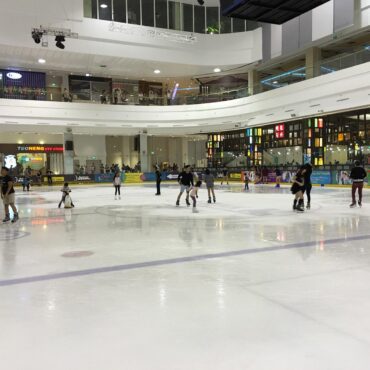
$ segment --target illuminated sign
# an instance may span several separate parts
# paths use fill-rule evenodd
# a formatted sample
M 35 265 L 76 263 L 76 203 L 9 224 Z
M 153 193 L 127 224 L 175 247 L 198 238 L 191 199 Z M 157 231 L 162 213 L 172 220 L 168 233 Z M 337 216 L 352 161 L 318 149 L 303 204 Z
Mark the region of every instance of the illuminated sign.
M 275 136 L 277 139 L 281 139 L 284 138 L 285 134 L 285 126 L 284 124 L 280 124 L 275 126 Z
M 6 75 L 9 79 L 18 80 L 22 78 L 22 74 L 15 72 L 8 72 L 10 73 L 6 73 L 8 74 Z
M 56 152 L 63 152 L 64 150 L 63 146 L 62 145 L 58 146 L 54 146 L 36 145 L 29 145 L 25 146 L 17 146 L 17 151 L 20 152 L 35 152 L 40 153 L 44 152 L 46 153 L 51 152 L 55 153 Z

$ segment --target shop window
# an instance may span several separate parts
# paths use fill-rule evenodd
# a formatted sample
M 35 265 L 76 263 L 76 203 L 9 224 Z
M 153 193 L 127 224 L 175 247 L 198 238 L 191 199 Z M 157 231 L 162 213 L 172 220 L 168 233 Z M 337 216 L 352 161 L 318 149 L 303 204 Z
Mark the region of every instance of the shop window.
M 115 22 L 120 22 L 125 23 L 126 21 L 126 0 L 113 0 L 113 18 Z
M 112 0 L 99 0 L 99 19 L 104 20 L 112 20 Z
M 221 16 L 220 21 L 220 33 L 231 33 L 231 18 L 229 17 Z
M 203 6 L 199 6 L 195 5 L 194 8 L 194 31 L 197 33 L 205 33 L 206 29 L 205 24 L 205 7 Z
M 152 27 L 154 26 L 154 0 L 141 0 L 142 4 L 142 25 Z
M 155 18 L 156 22 L 155 26 L 159 28 L 168 28 L 167 13 L 167 0 L 155 0 Z
M 234 18 L 232 19 L 233 27 L 233 32 L 245 32 L 245 20 L 236 18 Z
M 168 2 L 169 10 L 169 28 L 175 30 L 181 30 L 181 26 L 180 7 L 180 3 L 178 2 L 170 1 Z
M 219 8 L 217 7 L 207 7 L 206 10 L 207 28 L 210 27 L 217 30 L 218 33 L 219 29 Z
M 128 19 L 128 23 L 140 25 L 141 24 L 140 7 L 140 1 L 136 0 L 127 0 L 127 9 Z
M 84 17 L 88 18 L 92 18 L 96 19 L 97 17 L 97 0 L 84 0 L 83 4 L 84 12 Z
M 193 32 L 193 5 L 189 4 L 182 4 L 183 28 L 183 30 L 189 32 Z

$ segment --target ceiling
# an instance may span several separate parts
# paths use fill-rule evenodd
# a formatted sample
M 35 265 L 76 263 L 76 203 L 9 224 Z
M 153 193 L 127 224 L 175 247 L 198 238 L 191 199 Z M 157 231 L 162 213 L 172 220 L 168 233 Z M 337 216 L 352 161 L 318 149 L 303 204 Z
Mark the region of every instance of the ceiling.
M 307 12 L 318 6 L 330 1 L 328 0 L 221 0 L 221 10 L 224 15 L 249 20 L 275 24 L 282 24 Z
M 5 45 L 0 45 L 0 67 L 5 68 L 15 68 L 48 71 L 61 71 L 78 74 L 87 73 L 103 77 L 114 77 L 136 79 L 154 80 L 162 77 L 166 78 L 189 77 L 213 73 L 213 67 L 205 66 L 174 63 L 155 62 L 150 60 L 144 60 L 132 59 L 125 57 L 120 57 L 96 55 L 82 53 L 70 52 L 67 49 L 63 50 L 58 50 L 46 48 L 28 48 Z M 37 63 L 39 58 L 45 59 L 47 63 L 43 64 Z M 159 74 L 154 74 L 154 69 L 158 69 L 162 72 Z

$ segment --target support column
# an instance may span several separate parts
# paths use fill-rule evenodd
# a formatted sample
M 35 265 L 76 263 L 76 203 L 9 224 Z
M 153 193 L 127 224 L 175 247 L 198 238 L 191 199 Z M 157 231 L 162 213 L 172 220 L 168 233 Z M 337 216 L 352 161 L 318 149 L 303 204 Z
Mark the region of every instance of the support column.
M 74 146 L 73 135 L 71 131 L 64 133 L 64 174 L 74 174 Z
M 191 165 L 191 163 L 189 163 L 189 152 L 188 143 L 188 139 L 184 138 L 181 139 L 182 156 L 181 157 L 182 161 L 183 162 L 179 163 L 179 167 L 182 168 L 184 164 L 187 165 Z
M 258 93 L 261 92 L 260 83 L 260 75 L 258 71 L 256 70 L 251 70 L 249 71 L 248 72 L 248 91 L 249 95 L 253 95 Z
M 131 151 L 130 142 L 130 138 L 129 136 L 126 136 L 122 137 L 122 160 L 125 165 L 127 165 L 131 166 Z
M 306 51 L 306 79 L 308 79 L 316 77 L 320 75 L 321 50 L 317 47 L 312 47 Z
M 141 171 L 144 172 L 148 172 L 150 171 L 149 167 L 148 154 L 148 138 L 146 133 L 142 133 L 144 134 L 140 134 L 140 153 Z

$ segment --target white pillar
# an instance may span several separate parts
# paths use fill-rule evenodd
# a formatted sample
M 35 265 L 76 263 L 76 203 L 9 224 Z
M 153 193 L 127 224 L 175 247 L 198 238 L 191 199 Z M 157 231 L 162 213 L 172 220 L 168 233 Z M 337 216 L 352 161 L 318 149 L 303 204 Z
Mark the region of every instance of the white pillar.
M 249 72 L 248 70 L 248 91 L 249 95 L 253 95 L 258 93 L 261 92 L 260 83 L 260 76 L 258 71 L 254 70 L 250 70 Z
M 140 134 L 140 153 L 141 171 L 144 172 L 148 172 L 150 171 L 149 167 L 148 158 L 148 138 L 146 133 L 142 134 Z
M 64 174 L 74 174 L 74 151 L 73 136 L 72 132 L 67 132 L 65 133 L 64 134 Z
M 320 75 L 320 67 L 321 55 L 321 51 L 320 49 L 316 47 L 312 47 L 306 51 L 306 79 L 308 79 L 316 77 Z

